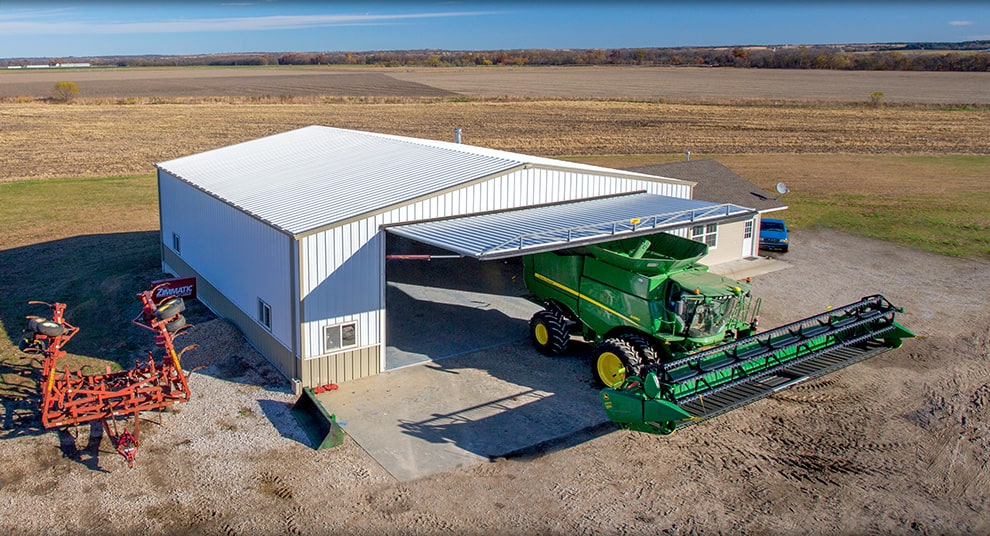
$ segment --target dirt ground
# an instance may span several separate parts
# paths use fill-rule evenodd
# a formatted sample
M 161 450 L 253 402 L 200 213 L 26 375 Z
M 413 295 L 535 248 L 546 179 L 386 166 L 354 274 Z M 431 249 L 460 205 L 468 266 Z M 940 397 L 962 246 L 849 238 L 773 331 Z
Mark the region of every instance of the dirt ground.
M 40 430 L 24 401 L 3 400 L 0 409 L 0 534 L 325 534 L 461 533 L 466 534 L 693 534 L 705 533 L 864 534 L 984 534 L 990 531 L 990 263 L 942 257 L 850 235 L 814 229 L 794 233 L 791 251 L 783 257 L 794 267 L 754 279 L 756 292 L 764 297 L 762 325 L 769 327 L 879 292 L 907 310 L 900 320 L 920 336 L 901 348 L 664 438 L 617 430 L 574 446 L 524 458 L 502 459 L 399 484 L 352 441 L 332 450 L 314 451 L 286 412 L 292 399 L 288 389 L 224 320 L 199 323 L 186 341 L 202 344 L 186 357 L 186 367 L 204 367 L 192 375 L 193 400 L 163 417 L 163 425 L 145 423 L 137 467 L 130 470 L 99 436 L 70 437 Z

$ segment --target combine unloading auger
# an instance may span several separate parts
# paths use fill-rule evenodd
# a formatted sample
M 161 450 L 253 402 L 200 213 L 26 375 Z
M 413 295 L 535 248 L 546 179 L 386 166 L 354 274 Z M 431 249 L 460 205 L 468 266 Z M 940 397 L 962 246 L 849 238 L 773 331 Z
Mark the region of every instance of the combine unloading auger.
M 609 418 L 626 429 L 666 435 L 681 426 L 715 416 L 806 380 L 820 376 L 899 346 L 903 339 L 915 336 L 895 321 L 895 315 L 904 311 L 895 307 L 881 295 L 873 295 L 848 305 L 755 335 L 667 362 L 645 364 L 636 376 L 625 377 L 621 384 L 601 391 L 600 396 Z
M 30 317 L 26 336 L 21 340 L 20 349 L 25 352 L 42 354 L 41 402 L 40 409 L 42 425 L 46 428 L 62 428 L 99 420 L 115 449 L 133 467 L 139 441 L 139 416 L 142 411 L 161 410 L 173 404 L 189 401 L 190 393 L 186 376 L 180 364 L 181 354 L 195 346 L 176 352 L 173 341 L 188 327 L 182 313 L 186 307 L 181 298 L 172 298 L 160 304 L 155 303 L 152 289 L 136 295 L 144 304 L 141 312 L 131 323 L 153 332 L 156 346 L 165 350 L 161 362 L 157 362 L 150 350 L 144 363 L 136 362 L 133 369 L 96 375 L 84 375 L 80 371 L 58 370 L 57 361 L 66 355 L 64 345 L 80 331 L 64 319 L 65 303 L 28 302 L 51 307 L 50 318 Z M 132 427 L 119 423 L 129 417 L 133 419 Z

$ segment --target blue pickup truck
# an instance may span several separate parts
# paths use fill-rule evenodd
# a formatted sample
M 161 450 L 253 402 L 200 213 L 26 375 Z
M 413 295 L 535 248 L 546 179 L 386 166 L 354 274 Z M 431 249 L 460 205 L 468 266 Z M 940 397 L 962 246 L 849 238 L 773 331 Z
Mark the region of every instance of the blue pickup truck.
M 760 224 L 759 241 L 759 245 L 760 249 L 769 250 L 778 250 L 785 253 L 788 251 L 789 239 L 787 228 L 783 220 L 775 219 L 762 219 Z

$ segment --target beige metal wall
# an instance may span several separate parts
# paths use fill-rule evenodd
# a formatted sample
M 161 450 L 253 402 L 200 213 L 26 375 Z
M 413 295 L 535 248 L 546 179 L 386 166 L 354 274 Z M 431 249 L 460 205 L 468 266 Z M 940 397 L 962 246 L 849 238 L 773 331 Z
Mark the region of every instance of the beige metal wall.
M 709 254 L 702 259 L 701 263 L 711 266 L 717 264 L 730 261 L 739 260 L 742 256 L 744 221 L 737 221 L 739 222 L 720 223 L 718 227 L 718 233 L 716 247 L 709 250 Z
M 382 356 L 380 346 L 376 345 L 313 359 L 301 360 L 300 380 L 302 385 L 312 387 L 357 379 L 377 374 L 381 368 Z

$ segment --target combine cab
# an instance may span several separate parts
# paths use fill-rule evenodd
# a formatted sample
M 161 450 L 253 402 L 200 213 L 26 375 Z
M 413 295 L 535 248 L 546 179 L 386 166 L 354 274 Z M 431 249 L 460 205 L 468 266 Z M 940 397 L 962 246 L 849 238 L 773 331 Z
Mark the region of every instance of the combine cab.
M 668 234 L 658 234 L 524 257 L 525 281 L 535 300 L 546 307 L 530 320 L 530 337 L 537 349 L 551 356 L 563 351 L 574 331 L 596 344 L 592 361 L 592 375 L 603 388 L 601 399 L 610 418 L 626 428 L 661 434 L 671 433 L 678 425 L 714 416 L 812 377 L 818 376 L 897 346 L 912 333 L 893 321 L 899 310 L 879 295 L 756 335 L 760 300 L 753 299 L 749 282 L 738 282 L 709 272 L 697 262 L 708 252 L 705 244 Z

